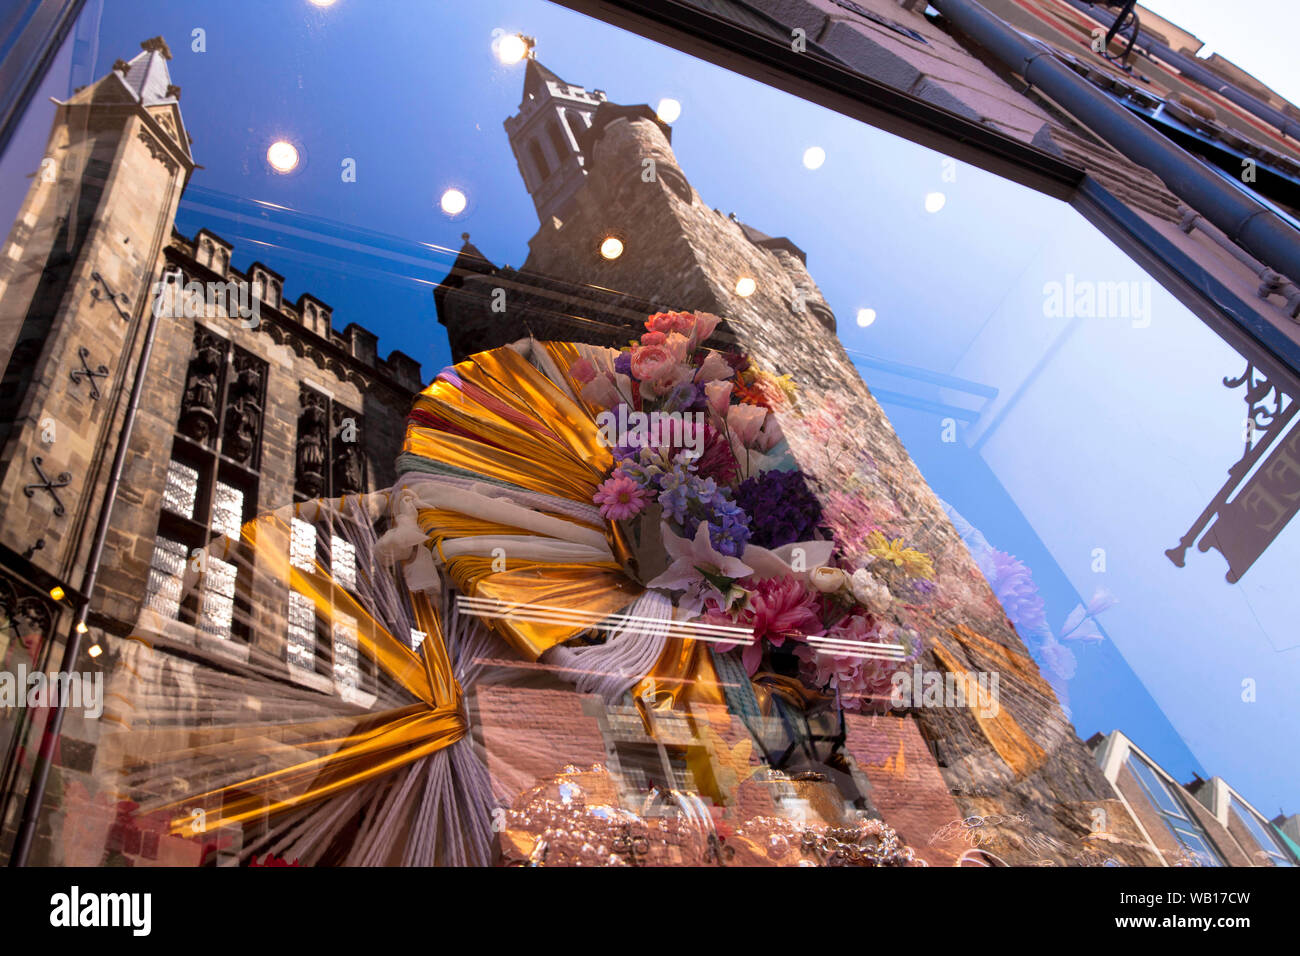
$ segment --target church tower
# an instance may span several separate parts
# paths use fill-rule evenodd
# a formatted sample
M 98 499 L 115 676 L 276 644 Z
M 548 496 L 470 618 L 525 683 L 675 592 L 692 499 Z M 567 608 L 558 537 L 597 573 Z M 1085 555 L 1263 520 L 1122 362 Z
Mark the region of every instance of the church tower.
M 504 122 L 521 174 L 543 225 L 553 220 L 561 221 L 587 176 L 582 144 L 596 110 L 605 100 L 604 93 L 568 84 L 536 60 L 531 51 L 526 63 L 524 89 L 519 111 Z
M 182 190 L 195 166 L 179 105 L 180 91 L 169 75 L 170 51 L 162 37 L 154 37 L 129 62 L 119 59 L 108 74 L 58 104 L 48 143 L 0 257 L 0 355 L 7 358 L 0 393 L 0 501 L 8 502 L 0 542 L 19 553 L 33 547 L 32 562 L 62 580 L 77 580 L 107 470 L 104 454 L 118 432 L 150 307 L 156 267 L 169 238 Z

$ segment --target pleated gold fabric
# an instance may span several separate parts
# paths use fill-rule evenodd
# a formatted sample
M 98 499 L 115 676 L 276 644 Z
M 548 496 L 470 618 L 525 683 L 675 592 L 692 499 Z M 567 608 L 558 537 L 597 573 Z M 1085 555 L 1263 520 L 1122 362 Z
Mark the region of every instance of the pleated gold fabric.
M 437 615 L 424 594 L 412 595 L 416 619 L 428 636 L 418 655 L 370 615 L 346 590 L 331 586 L 329 574 L 316 562 L 314 573 L 303 570 L 290 561 L 290 525 L 280 514 L 269 514 L 245 524 L 241 536 L 255 551 L 265 590 L 278 585 L 309 598 L 327 621 L 341 614 L 356 622 L 357 647 L 417 702 L 367 715 L 351 721 L 338 718 L 270 727 L 260 726 L 241 732 L 227 727 L 192 730 L 185 753 L 194 760 L 209 757 L 253 763 L 272 749 L 281 760 L 287 753 L 300 756 L 282 768 L 188 797 L 160 809 L 179 812 L 169 824 L 173 835 L 190 835 L 194 807 L 205 811 L 205 830 L 237 824 L 322 799 L 388 773 L 457 742 L 468 731 L 461 688 L 453 676 Z M 164 763 L 168 755 L 155 751 L 154 758 Z M 338 730 L 350 723 L 347 733 Z

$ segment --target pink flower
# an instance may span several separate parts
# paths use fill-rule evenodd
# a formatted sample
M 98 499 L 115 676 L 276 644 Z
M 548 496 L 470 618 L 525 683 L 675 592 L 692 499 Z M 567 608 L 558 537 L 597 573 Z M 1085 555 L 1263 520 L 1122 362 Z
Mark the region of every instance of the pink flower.
M 691 351 L 690 340 L 678 331 L 667 334 L 663 346 L 676 363 L 685 363 Z
M 594 365 L 588 358 L 579 358 L 570 368 L 570 374 L 574 380 L 581 384 L 585 384 L 591 382 L 595 378 L 597 373 Z
M 783 432 L 775 415 L 769 415 L 755 441 L 755 447 L 762 452 L 768 452 L 783 439 Z
M 643 346 L 659 345 L 663 345 L 667 338 L 666 333 L 655 331 L 643 333 L 640 341 Z
M 725 419 L 730 400 L 733 384 L 729 381 L 714 381 L 706 384 L 704 389 L 709 409 L 721 419 Z
M 730 380 L 733 374 L 732 369 L 720 353 L 712 350 L 708 351 L 695 376 L 695 382 L 700 383 L 710 383 L 722 380 Z
M 677 332 L 688 334 L 694 329 L 696 322 L 695 316 L 688 312 L 672 312 L 668 313 L 657 313 L 649 317 L 645 324 L 647 329 L 652 332 L 660 332 L 664 333 Z
M 612 408 L 625 399 L 620 392 L 612 375 L 606 374 L 597 376 L 581 387 L 580 392 L 583 399 L 602 408 Z
M 801 663 L 801 678 L 811 686 L 835 692 L 843 709 L 854 711 L 865 709 L 882 712 L 888 709 L 892 685 L 892 674 L 903 666 L 899 661 L 870 658 L 850 652 L 839 654 L 809 646 L 799 648 L 795 652 Z M 877 621 L 867 614 L 852 614 L 828 630 L 827 637 L 859 644 L 881 643 L 883 636 Z
M 652 380 L 641 382 L 641 394 L 643 398 L 652 400 L 664 396 L 682 383 L 690 381 L 693 372 L 692 368 L 684 363 L 673 362 L 666 367 Z
M 719 317 L 710 313 L 696 313 L 694 331 L 692 337 L 692 346 L 698 346 L 709 339 L 721 321 Z
M 753 447 L 769 411 L 759 406 L 742 403 L 728 407 L 726 414 L 728 430 L 733 441 L 747 447 Z
M 762 660 L 764 640 L 773 646 L 782 646 L 787 638 L 798 640 L 809 634 L 821 634 L 823 629 L 813 593 L 797 580 L 790 577 L 776 577 L 756 582 L 748 607 L 740 616 L 740 623 L 753 628 L 754 642 L 745 648 L 742 659 L 748 673 L 752 675 L 756 672 Z
M 666 348 L 656 345 L 635 347 L 631 352 L 631 370 L 634 377 L 642 381 L 652 381 L 660 378 L 672 369 L 676 364 Z
M 599 486 L 592 501 L 599 506 L 602 516 L 609 520 L 622 520 L 635 516 L 645 507 L 649 500 L 649 493 L 629 477 L 616 469 L 613 475 Z

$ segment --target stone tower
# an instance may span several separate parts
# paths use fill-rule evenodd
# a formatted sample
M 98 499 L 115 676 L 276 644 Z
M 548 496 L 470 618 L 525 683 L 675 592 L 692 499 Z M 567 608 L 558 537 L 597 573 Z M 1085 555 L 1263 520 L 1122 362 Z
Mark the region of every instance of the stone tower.
M 562 221 L 575 195 L 582 187 L 586 174 L 586 161 L 581 145 L 596 110 L 605 99 L 604 93 L 567 84 L 530 55 L 526 63 L 524 90 L 518 113 L 504 122 L 522 176 L 543 224 L 553 219 Z
M 341 593 L 321 608 L 287 587 L 259 583 L 266 564 L 241 537 L 244 522 L 307 499 L 351 495 L 391 484 L 407 411 L 421 383 L 419 362 L 395 350 L 383 359 L 374 333 L 352 322 L 336 328 L 331 306 L 308 292 L 286 297 L 290 281 L 261 261 L 236 269 L 234 245 L 205 227 L 189 238 L 174 231 L 174 216 L 194 166 L 163 39 L 155 38 L 136 56 L 58 105 L 48 144 L 0 257 L 0 362 L 6 363 L 0 399 L 0 672 L 57 667 L 81 585 L 150 320 L 158 311 L 151 351 L 76 669 L 120 676 L 139 672 L 139 657 L 165 647 L 180 652 L 147 665 L 169 668 L 170 707 L 202 711 L 205 695 L 192 692 L 197 657 L 238 664 L 252 657 L 296 685 L 364 703 L 374 672 L 357 655 Z M 199 848 L 161 834 L 140 851 L 111 847 L 115 810 L 95 795 L 103 729 L 132 718 L 126 705 L 113 721 L 68 710 L 31 860 L 36 863 L 99 863 L 126 855 L 137 863 L 198 861 Z M 0 706 L 0 862 L 11 849 L 36 746 L 27 712 Z M 295 540 L 337 572 L 356 575 L 355 554 L 322 523 L 295 521 Z M 193 556 L 210 548 L 210 560 L 196 566 Z
M 836 319 L 806 267 L 805 254 L 787 238 L 774 238 L 708 205 L 690 184 L 674 156 L 669 129 L 648 106 L 620 106 L 602 99 L 579 143 L 583 181 L 559 215 L 548 183 L 543 196 L 524 173 L 543 220 L 520 270 L 499 269 L 468 243 L 435 297 L 456 359 L 530 335 L 620 346 L 642 331 L 646 308 L 710 311 L 724 318 L 714 341 L 738 347 L 771 372 L 791 375 L 800 388 L 800 412 L 780 416 L 793 454 L 836 527 L 837 541 L 876 525 L 934 558 L 939 586 L 932 598 L 908 606 L 909 623 L 924 639 L 923 670 L 940 673 L 999 673 L 1001 706 L 995 716 L 972 708 L 913 706 L 903 717 L 846 715 L 846 746 L 864 770 L 899 779 L 873 797 L 887 820 L 918 812 L 930 822 L 910 826 L 905 838 L 923 844 L 945 818 L 990 817 L 1006 862 L 1073 861 L 1087 857 L 1097 809 L 1116 824 L 1105 853 L 1132 864 L 1153 862 L 1131 837 L 1128 818 L 931 491 L 835 334 Z M 879 495 L 869 513 L 845 511 L 843 490 L 857 487 Z M 623 253 L 612 260 L 600 254 L 601 243 L 611 235 L 623 241 Z M 944 781 L 919 812 L 925 775 Z M 534 90 L 545 69 L 532 61 L 524 86 Z M 489 308 L 492 291 L 506 289 L 504 314 Z M 881 796 L 887 791 L 901 794 L 892 808 Z M 925 741 L 919 752 L 899 740 Z
M 43 540 L 31 560 L 62 580 L 79 580 L 95 503 L 101 500 L 111 439 L 120 429 L 125 403 L 118 399 L 129 388 L 152 295 L 155 268 L 170 237 L 177 205 L 194 164 L 179 105 L 180 89 L 171 83 L 167 62 L 172 57 L 162 37 L 155 37 L 129 63 L 118 59 L 111 72 L 58 105 L 46 151 L 0 258 L 0 355 L 7 356 L 0 401 L 0 500 L 8 502 L 0 542 L 20 552 Z

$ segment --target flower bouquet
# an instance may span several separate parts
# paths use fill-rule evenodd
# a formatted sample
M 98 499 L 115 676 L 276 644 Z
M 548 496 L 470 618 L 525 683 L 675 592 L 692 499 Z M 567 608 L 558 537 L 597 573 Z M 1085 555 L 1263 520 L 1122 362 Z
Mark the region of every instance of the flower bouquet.
M 798 395 L 790 378 L 766 372 L 745 356 L 706 346 L 719 320 L 715 315 L 679 312 L 651 315 L 643 335 L 623 349 L 591 350 L 570 369 L 584 400 L 596 407 L 601 441 L 612 452 L 613 466 L 591 500 L 635 544 L 637 572 L 643 586 L 670 594 L 679 615 L 714 628 L 719 652 L 743 644 L 741 657 L 747 674 L 795 669 L 808 688 L 831 693 L 851 711 L 887 701 L 890 672 L 920 653 L 916 635 L 898 626 L 894 594 L 914 595 L 913 581 L 931 582 L 935 571 L 929 557 L 874 529 L 860 554 L 846 555 L 831 538 L 819 503 L 791 455 L 777 413 L 797 413 Z M 740 631 L 748 637 L 732 642 L 725 635 Z

